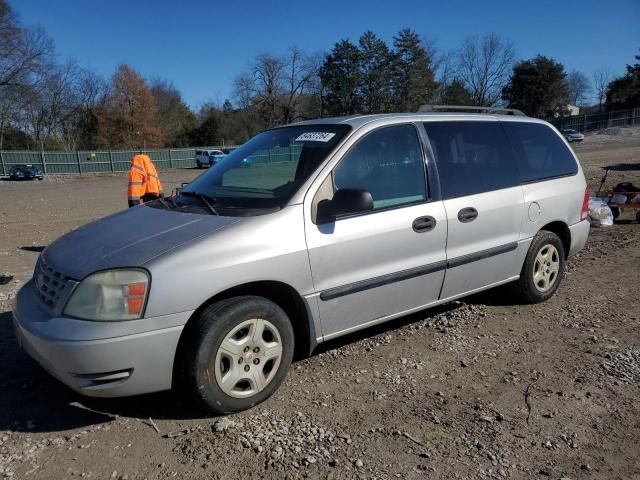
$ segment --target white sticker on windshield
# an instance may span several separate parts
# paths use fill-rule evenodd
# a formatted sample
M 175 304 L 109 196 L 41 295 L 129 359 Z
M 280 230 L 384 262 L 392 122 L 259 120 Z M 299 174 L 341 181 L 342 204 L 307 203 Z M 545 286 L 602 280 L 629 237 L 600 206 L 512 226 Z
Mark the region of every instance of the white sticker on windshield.
M 332 139 L 335 135 L 335 133 L 323 132 L 307 132 L 300 135 L 295 141 L 297 142 L 308 141 L 323 142 L 327 142 Z

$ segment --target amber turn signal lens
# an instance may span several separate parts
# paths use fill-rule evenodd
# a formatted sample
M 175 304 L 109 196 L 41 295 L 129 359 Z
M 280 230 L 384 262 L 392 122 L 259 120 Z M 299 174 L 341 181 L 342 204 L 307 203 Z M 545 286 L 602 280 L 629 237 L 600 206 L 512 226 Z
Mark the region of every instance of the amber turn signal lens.
M 143 296 L 145 293 L 146 288 L 146 284 L 142 283 L 134 283 L 136 284 L 131 284 L 128 286 L 129 290 L 129 295 L 132 296 Z
M 142 310 L 144 302 L 144 299 L 140 297 L 135 297 L 137 298 L 130 298 L 127 300 L 128 306 L 129 314 L 140 314 Z

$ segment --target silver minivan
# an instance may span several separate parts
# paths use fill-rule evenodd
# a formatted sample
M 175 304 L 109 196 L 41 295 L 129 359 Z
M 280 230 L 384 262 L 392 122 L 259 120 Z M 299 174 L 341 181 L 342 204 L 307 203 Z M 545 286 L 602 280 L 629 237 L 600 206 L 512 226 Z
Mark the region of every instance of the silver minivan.
M 18 339 L 24 349 L 55 377 L 83 395 L 106 397 L 125 396 L 176 388 L 218 413 L 241 411 L 266 399 L 282 384 L 293 357 L 309 355 L 320 342 L 503 284 L 520 300 L 529 303 L 546 301 L 559 287 L 567 257 L 582 249 L 588 235 L 586 182 L 578 161 L 560 133 L 545 122 L 520 115 L 449 113 L 370 115 L 302 122 L 262 132 L 192 182 L 176 197 L 162 198 L 112 215 L 72 231 L 51 244 L 39 257 L 33 277 L 18 293 L 13 316 Z

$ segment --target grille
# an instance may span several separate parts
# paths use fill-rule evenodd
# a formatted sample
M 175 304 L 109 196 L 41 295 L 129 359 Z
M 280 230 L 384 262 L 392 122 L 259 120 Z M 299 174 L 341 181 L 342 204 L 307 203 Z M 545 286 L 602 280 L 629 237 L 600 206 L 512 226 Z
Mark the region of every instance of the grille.
M 36 268 L 34 276 L 35 284 L 38 293 L 43 302 L 51 309 L 56 310 L 60 302 L 66 286 L 70 279 L 59 272 L 55 271 L 54 268 L 48 265 L 40 255 Z

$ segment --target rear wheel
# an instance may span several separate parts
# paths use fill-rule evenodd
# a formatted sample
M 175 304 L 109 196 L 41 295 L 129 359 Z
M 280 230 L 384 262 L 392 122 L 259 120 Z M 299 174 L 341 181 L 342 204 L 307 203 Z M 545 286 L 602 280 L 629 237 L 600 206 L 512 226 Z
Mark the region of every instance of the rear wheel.
M 247 409 L 269 398 L 284 380 L 292 359 L 294 350 L 294 336 L 291 324 L 286 314 L 278 305 L 262 297 L 246 296 L 232 298 L 213 305 L 203 311 L 191 333 L 190 345 L 184 349 L 183 383 L 198 401 L 212 411 L 219 414 L 230 413 Z
M 559 287 L 565 267 L 565 255 L 563 243 L 555 233 L 549 231 L 541 230 L 533 239 L 523 265 L 519 280 L 513 284 L 514 293 L 527 303 L 537 303 L 545 301 L 551 297 Z
M 202 165 L 200 161 L 198 160 L 197 159 L 196 164 L 197 168 L 200 169 L 202 168 Z

